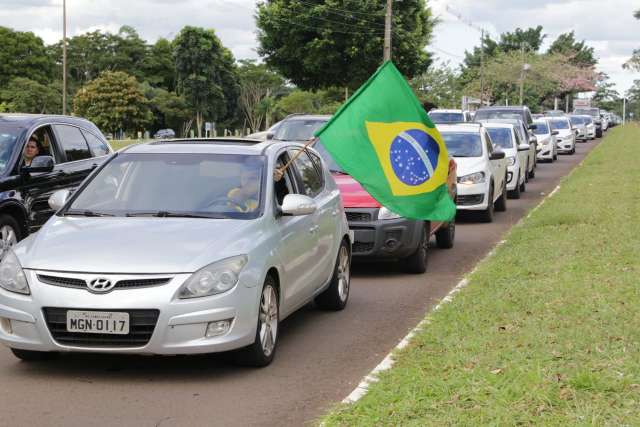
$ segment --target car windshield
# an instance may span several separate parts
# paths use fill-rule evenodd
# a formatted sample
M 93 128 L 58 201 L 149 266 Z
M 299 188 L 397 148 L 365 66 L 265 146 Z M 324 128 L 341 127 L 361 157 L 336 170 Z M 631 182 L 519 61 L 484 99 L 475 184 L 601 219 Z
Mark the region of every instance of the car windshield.
M 434 124 L 459 123 L 464 122 L 464 117 L 462 113 L 452 112 L 431 112 L 428 114 Z
M 535 135 L 543 135 L 551 133 L 547 124 L 543 122 L 535 122 L 536 126 L 536 127 L 533 131 Z
M 17 142 L 23 131 L 23 129 L 15 126 L 0 125 L 0 174 L 3 174 L 9 165 L 9 162 Z
M 449 154 L 455 157 L 480 157 L 482 154 L 482 142 L 479 133 L 461 132 L 441 132 L 442 138 L 443 138 Z
M 113 158 L 86 186 L 63 214 L 68 215 L 101 216 L 127 216 L 190 217 L 252 219 L 258 217 L 262 209 L 263 181 L 266 160 L 264 156 L 217 154 L 156 154 L 124 153 Z
M 572 116 L 568 119 L 570 119 L 570 122 L 574 125 L 580 125 L 584 124 L 584 119 L 580 117 Z
M 313 143 L 313 148 L 318 152 L 328 167 L 331 172 L 338 173 L 346 174 L 342 168 L 337 164 L 329 153 L 319 140 L 314 145 Z
M 590 117 L 584 117 L 583 119 L 585 123 L 585 124 L 589 125 L 587 124 L 591 124 L 593 123 L 593 119 Z
M 513 148 L 513 141 L 512 136 L 511 129 L 507 128 L 492 128 L 488 127 L 487 130 L 489 134 L 494 145 L 498 146 L 502 148 Z
M 517 110 L 505 110 L 501 109 L 497 110 L 487 109 L 479 109 L 475 115 L 474 120 L 479 121 L 479 120 L 496 119 L 516 119 L 523 120 L 523 114 Z
M 316 130 L 323 126 L 329 119 L 292 119 L 283 121 L 274 134 L 274 139 L 282 141 L 306 141 L 312 138 Z
M 584 109 L 576 109 L 573 113 L 580 115 L 588 115 L 594 117 L 598 117 L 599 115 L 599 110 L 596 108 L 588 108 Z
M 565 120 L 550 120 L 550 125 L 552 130 L 567 129 L 569 129 L 569 123 Z

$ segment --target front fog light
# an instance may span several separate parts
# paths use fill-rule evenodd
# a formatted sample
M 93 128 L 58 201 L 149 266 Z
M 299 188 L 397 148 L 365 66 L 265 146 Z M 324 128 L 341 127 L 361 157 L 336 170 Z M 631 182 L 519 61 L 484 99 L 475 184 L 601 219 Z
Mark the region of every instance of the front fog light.
M 229 330 L 231 324 L 231 320 L 223 320 L 221 321 L 212 322 L 208 323 L 205 335 L 206 338 L 210 338 L 218 336 L 223 335 Z

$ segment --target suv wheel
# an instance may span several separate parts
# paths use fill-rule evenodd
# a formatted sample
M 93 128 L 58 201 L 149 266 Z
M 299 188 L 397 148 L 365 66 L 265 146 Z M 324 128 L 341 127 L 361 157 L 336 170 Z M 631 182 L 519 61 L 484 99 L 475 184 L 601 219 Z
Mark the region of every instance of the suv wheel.
M 240 364 L 258 367 L 263 367 L 269 365 L 272 361 L 274 357 L 277 345 L 279 321 L 279 307 L 275 281 L 272 276 L 267 276 L 263 287 L 258 309 L 258 323 L 254 343 L 238 351 L 238 358 L 234 360 Z
M 415 252 L 404 260 L 407 272 L 414 274 L 421 274 L 426 271 L 428 262 L 428 246 L 430 234 L 430 222 L 424 222 L 420 242 Z
M 454 244 L 455 234 L 455 219 L 447 223 L 443 224 L 435 234 L 438 247 L 442 249 L 448 249 L 452 248 Z
M 315 298 L 315 303 L 321 308 L 327 310 L 332 310 L 336 311 L 344 309 L 348 301 L 350 286 L 350 269 L 351 259 L 348 241 L 343 240 L 339 249 L 337 258 L 330 284 L 327 289 Z
M 0 258 L 4 253 L 4 252 L 18 242 L 21 238 L 20 228 L 16 220 L 11 216 L 7 214 L 0 214 Z

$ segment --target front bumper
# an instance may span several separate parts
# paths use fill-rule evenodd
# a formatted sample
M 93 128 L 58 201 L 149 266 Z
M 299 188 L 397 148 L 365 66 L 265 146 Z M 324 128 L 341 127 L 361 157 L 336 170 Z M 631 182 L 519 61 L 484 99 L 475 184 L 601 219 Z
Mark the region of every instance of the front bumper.
M 554 152 L 553 146 L 551 142 L 548 144 L 542 145 L 538 145 L 536 156 L 537 160 L 553 160 Z
M 520 175 L 520 168 L 516 165 L 512 165 L 514 166 L 508 166 L 507 169 L 507 190 L 510 191 L 515 190 L 519 184 L 518 179 Z
M 254 341 L 256 333 L 260 287 L 244 285 L 242 273 L 239 283 L 231 290 L 223 294 L 207 297 L 181 300 L 175 299 L 175 295 L 190 274 L 176 274 L 166 285 L 132 289 L 115 290 L 107 294 L 93 294 L 84 289 L 67 288 L 43 283 L 37 278 L 39 272 L 32 270 L 24 270 L 31 289 L 31 296 L 20 295 L 0 289 L 0 342 L 12 348 L 37 351 L 125 353 L 148 354 L 187 354 L 210 353 L 230 350 L 246 346 Z M 89 340 L 79 338 L 88 334 L 77 334 L 74 345 L 69 342 L 52 322 L 52 312 L 66 317 L 66 310 L 84 310 L 130 312 L 132 326 L 135 313 L 157 313 L 157 321 L 150 328 L 150 335 L 145 343 L 126 344 L 126 335 L 92 334 Z M 227 332 L 222 335 L 210 338 L 204 337 L 208 323 L 230 319 L 231 324 Z M 82 277 L 82 274 L 54 273 L 58 275 Z M 96 343 L 95 335 L 99 335 L 103 341 Z M 129 334 L 133 337 L 137 332 L 132 328 Z
M 488 198 L 489 186 L 488 182 L 477 184 L 469 184 L 471 185 L 461 184 L 457 184 L 457 210 L 474 210 L 474 211 L 487 209 L 488 205 Z
M 377 220 L 378 208 L 345 208 L 350 228 L 354 233 L 354 240 L 352 251 L 354 259 L 398 259 L 408 257 L 416 251 L 422 236 L 423 221 L 412 220 L 404 218 L 385 220 Z
M 565 140 L 559 141 L 557 143 L 557 149 L 559 153 L 568 153 L 572 151 L 575 147 L 575 141 L 572 139 L 567 139 L 569 140 Z

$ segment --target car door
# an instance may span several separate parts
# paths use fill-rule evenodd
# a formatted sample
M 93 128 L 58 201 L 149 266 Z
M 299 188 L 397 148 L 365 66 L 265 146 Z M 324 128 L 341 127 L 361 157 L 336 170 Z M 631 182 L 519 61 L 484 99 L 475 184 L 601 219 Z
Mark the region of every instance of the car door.
M 324 177 L 319 172 L 317 164 L 312 159 L 312 155 L 308 149 L 298 154 L 299 147 L 289 151 L 289 155 L 293 157 L 299 186 L 303 193 L 315 201 L 318 210 L 312 214 L 317 242 L 313 255 L 315 260 L 311 280 L 308 284 L 307 291 L 310 296 L 329 279 L 328 272 L 332 270 L 332 265 L 334 239 L 335 219 L 333 212 L 335 211 L 330 194 L 325 191 Z
M 49 218 L 55 212 L 48 206 L 48 199 L 55 191 L 66 188 L 67 186 L 62 166 L 64 159 L 56 143 L 55 137 L 50 125 L 41 125 L 29 132 L 26 142 L 33 136 L 38 140 L 42 151 L 38 154 L 52 156 L 54 160 L 54 167 L 52 171 L 48 172 L 26 174 L 19 171 L 23 165 L 22 159 L 18 164 L 16 172 L 19 176 L 19 183 L 17 187 L 18 192 L 20 193 L 27 211 L 27 223 L 29 234 L 37 231 Z
M 56 124 L 52 126 L 55 133 L 57 144 L 64 157 L 64 163 L 62 166 L 62 171 L 68 189 L 75 190 L 80 184 L 91 172 L 95 168 L 99 165 L 100 161 L 93 156 L 88 144 L 80 128 L 69 124 Z
M 496 200 L 500 196 L 504 183 L 506 172 L 506 163 L 504 159 L 491 159 L 494 149 L 490 136 L 484 128 L 482 132 L 485 143 L 489 165 L 494 184 L 494 200 L 492 202 Z
M 316 230 L 315 215 L 291 216 L 276 215 L 276 221 L 280 236 L 280 240 L 278 249 L 282 263 L 281 267 L 282 273 L 282 287 L 283 315 L 289 313 L 308 301 L 309 284 L 313 282 L 314 266 L 316 259 L 315 253 L 318 242 L 318 234 Z M 299 185 L 297 178 L 296 164 L 292 163 L 286 171 L 282 180 L 274 183 L 274 194 L 276 206 L 280 207 L 284 198 L 287 194 L 304 194 L 304 190 Z M 277 156 L 276 167 L 282 168 L 288 162 L 289 154 L 285 151 Z
M 522 176 L 525 176 L 527 166 L 529 157 L 529 151 L 520 151 L 519 147 L 523 142 L 520 137 L 518 133 L 514 128 L 512 131 L 512 137 L 514 141 L 517 152 L 518 159 Z M 515 180 L 519 177 L 514 177 Z M 520 184 L 518 181 L 518 185 Z

